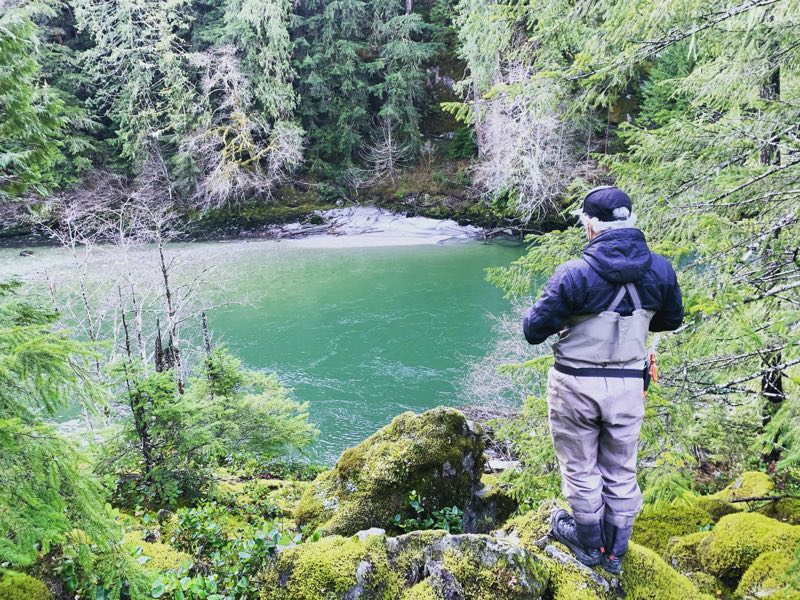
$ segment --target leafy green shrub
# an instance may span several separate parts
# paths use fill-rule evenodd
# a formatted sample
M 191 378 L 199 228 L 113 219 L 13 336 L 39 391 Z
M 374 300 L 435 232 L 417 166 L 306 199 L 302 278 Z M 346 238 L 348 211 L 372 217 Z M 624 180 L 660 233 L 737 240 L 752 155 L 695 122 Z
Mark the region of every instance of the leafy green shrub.
M 205 504 L 195 508 L 177 510 L 171 532 L 170 541 L 174 547 L 194 556 L 194 567 L 185 566 L 163 573 L 154 580 L 151 591 L 152 596 L 158 598 L 165 596 L 179 598 L 181 593 L 186 599 L 203 598 L 214 599 L 235 598 L 239 600 L 256 599 L 260 583 L 260 574 L 269 559 L 277 552 L 294 546 L 302 541 L 306 532 L 284 532 L 276 523 L 256 518 L 256 524 L 240 523 L 237 531 L 229 533 L 229 517 L 225 509 L 215 504 Z M 311 535 L 310 540 L 318 540 L 318 535 Z
M 425 505 L 425 500 L 414 489 L 408 497 L 408 508 L 413 515 L 409 517 L 404 517 L 400 513 L 396 514 L 393 520 L 393 524 L 400 529 L 406 531 L 412 531 L 430 529 L 441 529 L 453 533 L 463 533 L 462 519 L 463 511 L 456 506 L 430 510 Z
M 242 461 L 251 458 L 263 464 L 313 443 L 317 432 L 308 422 L 307 405 L 294 402 L 286 388 L 273 376 L 244 369 L 239 360 L 220 348 L 207 356 L 196 375 L 189 380 L 185 392 L 180 394 L 173 371 L 147 374 L 142 365 L 127 363 L 116 370 L 125 381 L 132 412 L 120 441 L 111 441 L 103 454 L 112 458 L 101 462 L 101 469 L 117 475 L 116 501 L 123 506 L 171 507 L 195 502 L 203 494 L 212 474 L 213 467 L 236 456 Z

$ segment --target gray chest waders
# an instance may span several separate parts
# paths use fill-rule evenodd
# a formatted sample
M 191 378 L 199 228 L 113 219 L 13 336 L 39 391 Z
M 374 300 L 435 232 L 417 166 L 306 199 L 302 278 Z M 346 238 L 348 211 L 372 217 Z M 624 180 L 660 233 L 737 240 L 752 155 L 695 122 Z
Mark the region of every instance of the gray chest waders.
M 558 341 L 554 343 L 555 369 L 561 373 L 582 377 L 645 378 L 647 352 L 646 343 L 649 327 L 654 311 L 643 309 L 638 291 L 633 283 L 627 283 L 620 286 L 613 300 L 604 311 L 599 314 L 575 317 L 572 321 L 559 335 Z M 630 297 L 635 308 L 631 316 L 622 316 L 615 311 L 627 293 Z

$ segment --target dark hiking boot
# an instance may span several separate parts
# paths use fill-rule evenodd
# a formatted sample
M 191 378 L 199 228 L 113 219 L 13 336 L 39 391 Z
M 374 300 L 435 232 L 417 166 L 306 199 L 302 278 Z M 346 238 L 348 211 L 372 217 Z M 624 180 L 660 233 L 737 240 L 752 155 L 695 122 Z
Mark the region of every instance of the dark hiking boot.
M 632 531 L 632 527 L 618 527 L 604 521 L 603 525 L 605 546 L 605 551 L 602 556 L 601 567 L 613 575 L 619 575 L 621 571 L 622 556 L 627 552 L 628 544 Z
M 599 565 L 601 561 L 602 549 L 602 533 L 600 523 L 589 525 L 576 523 L 574 518 L 564 509 L 554 512 L 551 518 L 552 536 L 571 550 L 579 561 L 585 565 L 591 567 Z

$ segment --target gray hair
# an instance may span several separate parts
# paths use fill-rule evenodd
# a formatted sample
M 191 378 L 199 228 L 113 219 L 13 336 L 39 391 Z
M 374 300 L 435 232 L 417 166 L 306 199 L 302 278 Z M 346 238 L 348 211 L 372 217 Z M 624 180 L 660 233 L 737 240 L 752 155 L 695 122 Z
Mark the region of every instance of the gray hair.
M 593 231 L 597 233 L 608 230 L 614 229 L 631 228 L 635 227 L 637 217 L 635 213 L 631 213 L 629 209 L 625 207 L 619 207 L 613 210 L 614 221 L 602 221 L 595 217 L 591 217 L 585 213 L 580 213 L 580 219 L 584 226 L 590 225 Z

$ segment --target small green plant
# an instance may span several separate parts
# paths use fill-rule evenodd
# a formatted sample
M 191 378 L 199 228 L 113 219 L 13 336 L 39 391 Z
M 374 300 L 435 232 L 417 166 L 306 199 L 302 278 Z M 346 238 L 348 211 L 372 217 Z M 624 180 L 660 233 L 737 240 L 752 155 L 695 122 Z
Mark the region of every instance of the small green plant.
M 462 519 L 463 511 L 455 506 L 430 511 L 425 505 L 425 499 L 421 497 L 416 490 L 412 490 L 408 498 L 407 506 L 414 515 L 410 517 L 404 517 L 400 513 L 396 514 L 392 523 L 398 528 L 405 531 L 412 531 L 430 529 L 442 529 L 451 533 L 463 533 Z
M 257 598 L 260 584 L 259 576 L 268 560 L 281 550 L 295 546 L 304 540 L 315 541 L 319 537 L 317 533 L 283 531 L 276 523 L 253 517 L 254 524 L 244 524 L 234 537 L 226 534 L 225 529 L 226 510 L 214 503 L 209 503 L 190 509 L 178 509 L 171 541 L 175 548 L 192 554 L 196 562 L 192 565 L 169 571 L 158 576 L 152 585 L 151 594 L 153 598 L 172 598 L 176 600 L 249 600 Z

